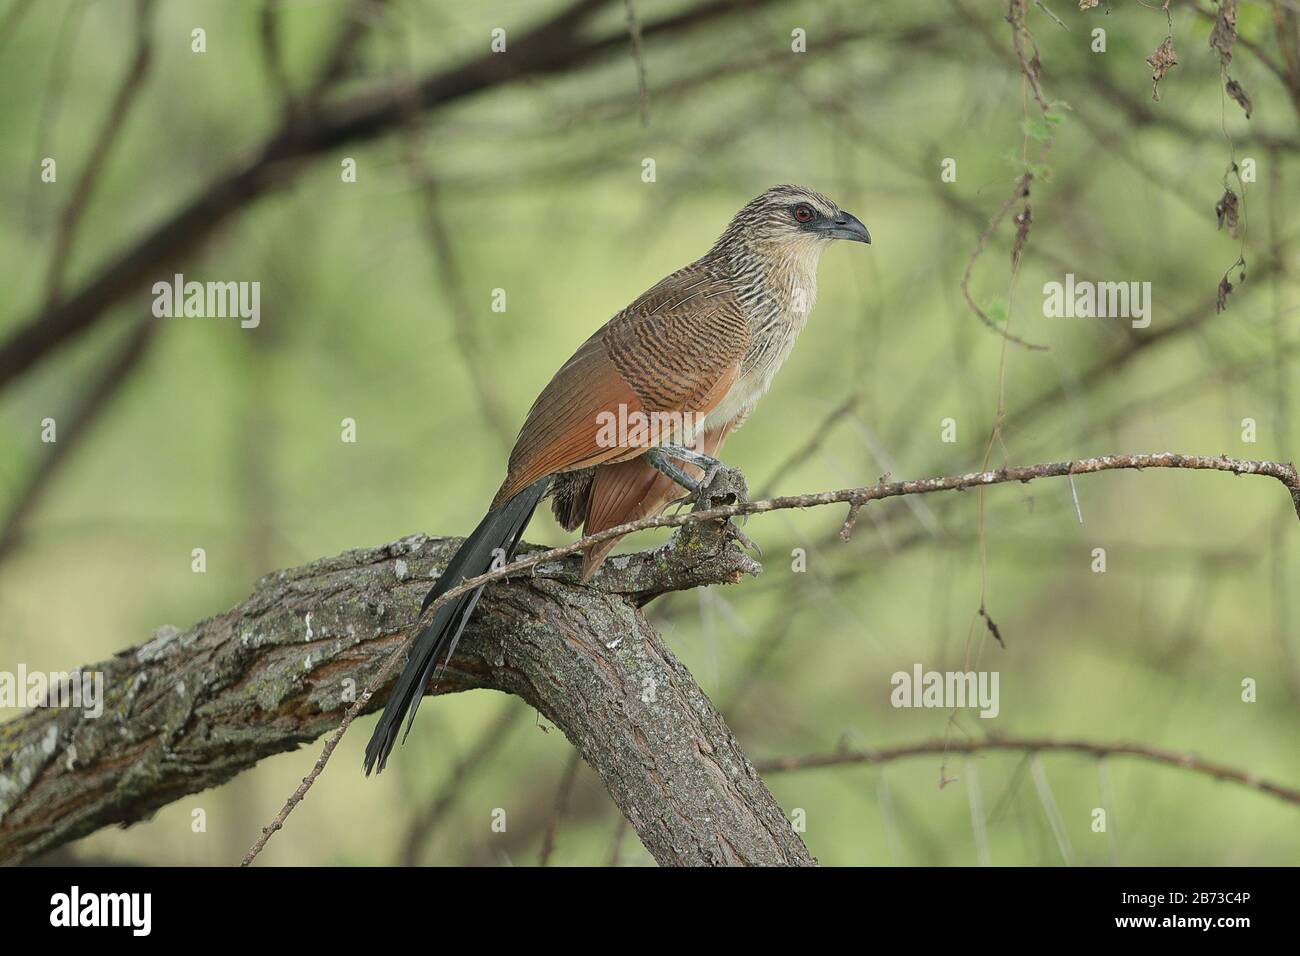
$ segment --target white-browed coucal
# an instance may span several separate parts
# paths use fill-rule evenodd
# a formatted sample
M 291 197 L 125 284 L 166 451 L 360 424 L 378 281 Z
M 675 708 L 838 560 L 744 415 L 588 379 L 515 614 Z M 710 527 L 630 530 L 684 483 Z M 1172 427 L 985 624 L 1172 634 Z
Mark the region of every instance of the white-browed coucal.
M 587 535 L 658 512 L 675 499 L 698 490 L 728 434 L 742 424 L 787 357 L 815 302 L 818 258 L 832 239 L 872 241 L 864 224 L 818 192 L 784 184 L 769 189 L 742 208 L 707 254 L 660 281 L 593 334 L 557 372 L 532 406 L 511 454 L 507 474 L 485 517 L 457 551 L 424 600 L 421 615 L 446 589 L 489 570 L 495 557 L 510 558 L 539 502 L 550 493 L 556 518 L 567 531 L 582 525 Z M 450 658 L 481 593 L 481 587 L 444 604 L 417 637 L 367 747 L 364 768 L 383 770 L 405 716 L 408 729 L 431 677 Z M 583 580 L 590 578 L 618 541 L 598 543 L 584 553 Z

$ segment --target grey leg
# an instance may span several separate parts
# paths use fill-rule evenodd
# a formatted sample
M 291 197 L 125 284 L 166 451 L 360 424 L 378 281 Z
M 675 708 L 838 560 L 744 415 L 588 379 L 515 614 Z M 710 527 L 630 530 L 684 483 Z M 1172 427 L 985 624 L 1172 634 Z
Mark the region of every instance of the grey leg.
M 686 478 L 685 482 L 653 461 L 652 465 L 698 496 L 711 483 L 718 472 L 726 466 L 718 459 L 683 446 L 671 444 L 663 444 L 652 450 L 662 454 L 661 461 L 666 462 L 679 475 Z M 691 479 L 673 465 L 669 459 L 675 459 L 689 463 L 702 469 L 704 473 L 701 479 L 697 482 Z
M 698 494 L 703 485 L 693 479 L 674 463 L 673 456 L 664 450 L 671 446 L 662 446 L 649 449 L 644 456 L 645 460 L 653 467 L 668 477 L 680 486 L 694 494 Z
M 691 493 L 695 501 L 695 510 L 708 507 L 710 502 L 705 500 L 706 493 L 720 473 L 729 480 L 723 484 L 732 500 L 747 500 L 747 492 L 744 477 L 738 470 L 728 468 L 718 459 L 679 445 L 665 444 L 649 449 L 644 456 L 647 462 L 657 470 Z M 725 523 L 730 533 L 744 545 L 761 555 L 761 550 L 729 518 Z M 687 462 L 704 470 L 704 475 L 701 481 L 694 481 L 675 463 L 674 459 Z
M 695 465 L 705 470 L 715 469 L 722 464 L 720 460 L 686 447 L 672 444 L 663 444 L 657 448 L 670 457 Z

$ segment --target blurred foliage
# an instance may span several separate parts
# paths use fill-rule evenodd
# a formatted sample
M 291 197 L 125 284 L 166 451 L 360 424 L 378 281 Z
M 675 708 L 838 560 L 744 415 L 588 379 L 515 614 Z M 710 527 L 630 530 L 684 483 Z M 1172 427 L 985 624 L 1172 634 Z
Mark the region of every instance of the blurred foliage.
M 1119 1 L 1084 12 L 1064 0 L 1028 12 L 1048 95 L 1070 104 L 1043 120 L 1020 76 L 1002 3 L 831 3 L 777 3 L 645 46 L 649 126 L 640 123 L 635 66 L 626 50 L 572 72 L 500 88 L 420 117 L 417 144 L 401 132 L 333 151 L 286 174 L 283 188 L 247 207 L 180 268 L 188 279 L 259 280 L 263 321 L 252 331 L 231 320 L 165 319 L 146 358 L 54 477 L 0 571 L 0 666 L 67 670 L 231 606 L 267 571 L 419 531 L 462 535 L 474 526 L 502 477 L 507 441 L 484 423 L 409 153 L 433 180 L 491 393 L 516 422 L 552 373 L 590 332 L 658 278 L 704 252 L 737 208 L 769 184 L 792 181 L 818 188 L 868 223 L 876 244 L 828 251 L 813 319 L 767 399 L 725 450 L 756 490 L 791 493 L 974 470 L 984 461 L 1001 400 L 1007 414 L 988 461 L 1021 464 L 1109 453 L 1165 450 L 1291 460 L 1296 440 L 1296 197 L 1300 195 L 1297 111 L 1280 79 L 1240 45 L 1230 70 L 1254 99 L 1250 121 L 1224 93 L 1208 20 L 1184 2 L 1171 11 L 1178 60 L 1153 103 L 1146 59 L 1170 30 L 1158 8 Z M 747 522 L 766 555 L 762 579 L 663 599 L 647 611 L 726 715 L 751 758 L 989 733 L 1133 740 L 1220 760 L 1282 783 L 1300 784 L 1299 528 L 1274 483 L 1211 473 L 1110 473 L 1076 479 L 1081 525 L 1066 481 L 870 504 L 848 544 L 836 537 L 843 511 L 781 512 Z M 261 2 L 188 2 L 157 5 L 152 64 L 82 224 L 64 288 L 72 289 L 261 140 L 283 115 L 260 42 Z M 0 53 L 3 335 L 38 312 L 58 217 L 130 54 L 135 6 L 120 0 L 59 0 L 17 17 Z M 825 864 L 974 864 L 970 787 L 978 786 L 994 864 L 1058 864 L 1064 858 L 1027 765 L 1014 753 L 771 775 L 767 781 L 786 812 L 806 811 L 808 847 Z M 1296 808 L 1254 791 L 1139 760 L 1041 757 L 1077 863 L 1284 864 L 1300 861 Z M 389 773 L 367 783 L 359 772 L 369 718 L 345 738 L 331 766 L 262 859 L 267 863 L 380 864 L 401 860 L 408 830 L 509 701 L 480 692 L 429 703 Z M 571 747 L 529 711 L 490 758 L 455 785 L 459 795 L 417 856 L 423 863 L 535 863 Z M 240 856 L 316 758 L 314 746 L 269 760 L 219 790 L 183 798 L 142 825 L 97 833 L 74 847 L 80 855 L 134 862 L 228 864 Z M 556 4 L 396 0 L 373 23 L 335 97 L 397 81 L 485 52 L 493 27 L 522 32 Z M 61 415 L 151 299 L 142 289 L 87 335 L 5 391 L 0 409 L 0 488 L 15 496 L 44 453 L 38 422 Z M 1002 676 L 998 718 L 889 707 L 890 675 L 919 661 L 928 669 L 996 668 Z M 1042 316 L 1040 289 L 1064 275 L 1153 283 L 1153 325 Z M 1031 185 L 1032 228 L 1013 282 L 1009 216 L 974 266 L 969 290 L 1008 330 L 1050 350 L 1010 347 L 971 313 L 959 285 L 979 237 L 1047 136 L 1052 144 Z M 619 816 L 592 773 L 580 767 L 552 862 L 604 863 L 612 857 Z M 348 4 L 341 0 L 274 2 L 285 75 L 304 89 Z M 1242 242 L 1216 230 L 1214 209 L 1232 156 L 1256 160 L 1259 181 L 1245 184 Z M 1241 35 L 1279 61 L 1266 3 L 1241 9 Z M 849 395 L 858 399 L 811 456 L 763 486 Z M 1248 265 L 1223 314 L 1214 315 L 1215 287 L 1241 251 Z M 568 541 L 547 513 L 532 524 L 529 541 Z M 622 29 L 624 4 L 606 4 L 592 31 Z M 976 613 L 984 600 L 1007 642 L 996 647 Z M 630 831 L 622 836 L 621 863 L 649 862 Z M 639 0 L 645 21 L 691 6 Z M 1090 810 L 1105 803 L 1112 832 L 1092 833 Z M 43 156 L 59 159 L 58 184 L 38 181 Z M 340 182 L 341 158 L 357 159 L 358 182 Z M 1240 702 L 1244 677 L 1259 681 L 1259 702 Z M 807 574 L 790 572 L 794 547 L 808 549 Z M 190 573 L 193 547 L 207 549 L 207 573 Z M 189 51 L 193 27 L 207 29 L 207 53 Z M 341 419 L 356 419 L 358 442 L 340 442 Z M 807 30 L 807 53 L 790 52 L 793 28 Z M 207 833 L 190 832 L 193 808 L 207 810 Z M 1106 29 L 1107 52 L 1090 51 L 1092 27 Z M 1242 419 L 1257 420 L 1258 443 L 1242 443 Z M 943 158 L 957 159 L 956 182 L 940 181 Z M 507 833 L 489 830 L 496 807 L 507 810 Z M 956 420 L 957 443 L 939 440 L 944 418 Z M 641 181 L 642 158 L 656 160 L 656 182 Z M 507 312 L 490 310 L 496 288 L 507 292 Z M 1100 546 L 1109 570 L 1089 570 Z

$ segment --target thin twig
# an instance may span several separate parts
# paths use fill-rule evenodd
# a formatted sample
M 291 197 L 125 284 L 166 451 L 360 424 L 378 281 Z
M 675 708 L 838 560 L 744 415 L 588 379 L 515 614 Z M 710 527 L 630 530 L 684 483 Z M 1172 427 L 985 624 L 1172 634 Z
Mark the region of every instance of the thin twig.
M 861 400 L 860 393 L 854 392 L 830 411 L 814 430 L 804 445 L 794 451 L 775 468 L 765 483 L 759 490 L 758 497 L 767 497 L 788 473 L 803 463 L 822 447 L 831 431 L 840 420 L 852 414 Z
M 539 866 L 544 867 L 548 866 L 555 849 L 559 825 L 568 812 L 568 805 L 581 759 L 578 751 L 574 749 L 570 755 L 556 793 L 554 808 L 547 824 L 539 857 Z
M 649 124 L 649 99 L 646 70 L 643 52 L 640 20 L 636 9 L 635 0 L 624 0 L 625 4 L 628 29 L 631 41 L 632 56 L 636 67 L 638 87 L 638 105 L 641 125 L 646 128 Z
M 279 98 L 281 107 L 288 116 L 295 112 L 295 97 L 284 60 L 282 40 L 279 27 L 279 12 L 278 7 L 282 0 L 263 0 L 260 16 L 259 29 L 259 36 L 263 67 L 272 86 Z
M 473 773 L 489 766 L 491 757 L 506 740 L 510 732 L 529 710 L 516 699 L 509 699 L 492 722 L 483 731 L 478 738 L 457 761 L 440 792 L 410 824 L 403 844 L 402 861 L 405 866 L 418 866 L 421 848 L 432 836 L 437 827 L 457 800 L 465 793 L 466 786 Z
M 130 64 L 118 87 L 108 112 L 91 148 L 85 167 L 74 185 L 71 195 L 61 214 L 46 279 L 45 298 L 47 309 L 57 301 L 76 238 L 78 227 L 84 215 L 99 177 L 147 74 L 152 55 L 150 28 L 154 0 L 137 0 L 136 45 Z
M 1024 207 L 1015 219 L 1017 231 L 1012 250 L 1013 273 L 1017 270 L 1029 230 L 1031 215 L 1028 199 L 1035 173 L 1027 167 L 1017 178 L 1011 194 L 1000 206 L 979 238 L 975 249 L 968 260 L 960 285 L 961 291 L 968 305 L 980 321 L 1008 341 L 1032 351 L 1045 351 L 1048 347 L 1029 342 L 1011 333 L 993 320 L 975 301 L 969 288 L 974 266 L 984 251 L 988 241 L 1017 202 L 1024 199 Z M 1040 78 L 1041 67 L 1036 48 L 1030 58 L 1024 46 L 1033 42 L 1025 24 L 1026 0 L 1010 0 L 1006 20 L 1011 26 L 1013 49 L 1021 71 L 1042 113 L 1046 116 L 1051 107 L 1044 94 Z M 1050 148 L 1052 140 L 1050 136 L 1042 145 L 1038 159 L 1041 164 Z M 1010 309 L 1006 321 L 1010 322 Z
M 983 324 L 1007 340 L 1032 351 L 1047 351 L 1047 346 L 1030 342 L 1011 333 L 993 320 L 975 301 L 969 289 L 970 282 L 975 264 L 983 253 L 989 240 L 1014 204 L 1028 195 L 1032 175 L 1027 171 L 1017 178 L 1015 188 L 995 213 L 978 239 L 976 247 L 969 258 L 960 285 L 961 291 L 968 305 Z
M 53 477 L 77 446 L 93 428 L 95 423 L 111 406 L 113 400 L 146 355 L 158 330 L 159 323 L 151 317 L 139 322 L 111 355 L 73 406 L 56 417 L 56 439 L 18 492 L 12 496 L 12 504 L 0 528 L 0 564 L 8 557 L 22 538 L 24 525 L 51 484 Z
M 1070 752 L 1088 755 L 1099 759 L 1114 756 L 1130 756 L 1207 775 L 1219 780 L 1232 782 L 1300 806 L 1300 789 L 1262 779 L 1253 773 L 1210 761 L 1193 754 L 1177 752 L 1149 745 L 1129 742 L 1101 743 L 1081 739 L 989 737 L 985 739 L 936 739 L 875 749 L 846 750 L 817 754 L 776 758 L 755 763 L 760 773 L 778 773 L 867 763 L 878 764 L 915 756 L 949 754 L 974 754 L 991 751 L 1009 751 L 1033 754 L 1044 752 Z
M 450 234 L 443 219 L 436 180 L 421 160 L 419 154 L 418 134 L 412 127 L 407 154 L 408 169 L 423 198 L 421 222 L 427 244 L 432 252 L 437 273 L 452 322 L 453 338 L 471 383 L 483 418 L 504 448 L 510 449 L 515 433 L 497 390 L 493 386 L 491 372 L 484 360 L 482 344 Z
M 54 151 L 53 140 L 61 110 L 62 98 L 67 86 L 67 74 L 79 32 L 90 0 L 70 0 L 64 12 L 54 43 L 50 66 L 50 74 L 44 90 L 37 128 L 33 166 L 39 165 L 43 157 L 50 157 Z M 38 196 L 43 192 L 43 185 L 39 177 L 32 177 L 27 199 L 27 220 L 34 228 L 37 221 Z
M 358 45 L 382 13 L 387 0 L 354 0 L 349 10 L 344 16 L 329 51 L 321 61 L 314 80 L 304 99 L 303 113 L 308 114 L 316 111 L 323 96 L 346 75 L 350 62 Z

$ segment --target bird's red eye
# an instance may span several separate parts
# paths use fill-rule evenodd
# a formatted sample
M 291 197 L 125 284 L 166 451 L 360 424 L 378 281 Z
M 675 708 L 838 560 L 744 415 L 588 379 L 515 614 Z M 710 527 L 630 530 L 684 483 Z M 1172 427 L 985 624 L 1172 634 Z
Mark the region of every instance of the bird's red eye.
M 811 206 L 807 204 L 799 204 L 794 207 L 793 214 L 795 219 L 801 223 L 806 223 L 811 221 L 814 216 L 814 212 Z

